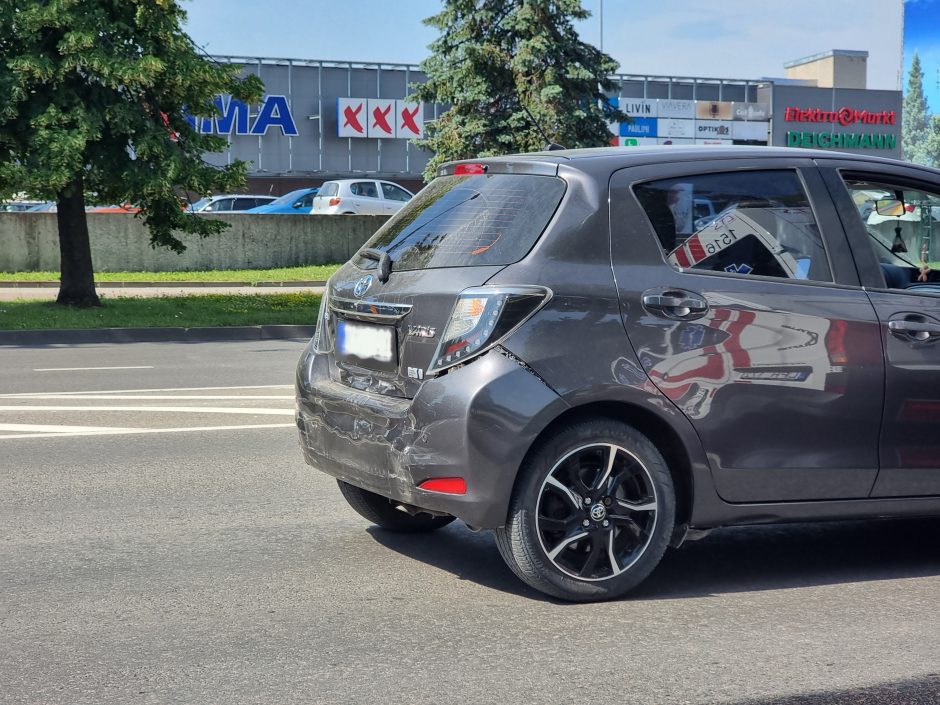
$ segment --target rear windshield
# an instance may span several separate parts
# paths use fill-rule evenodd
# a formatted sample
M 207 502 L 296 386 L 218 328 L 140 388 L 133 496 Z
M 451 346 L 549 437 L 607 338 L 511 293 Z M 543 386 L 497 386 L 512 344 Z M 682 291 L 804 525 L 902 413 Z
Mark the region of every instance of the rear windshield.
M 365 246 L 387 252 L 398 271 L 463 266 L 505 265 L 518 261 L 530 250 L 549 222 L 564 195 L 566 184 L 561 178 L 547 176 L 495 174 L 438 177 L 385 224 Z M 360 268 L 374 268 L 378 263 L 358 256 L 356 263 Z
M 338 191 L 338 184 L 335 182 L 328 182 L 323 184 L 319 191 L 317 195 L 320 196 L 335 196 Z

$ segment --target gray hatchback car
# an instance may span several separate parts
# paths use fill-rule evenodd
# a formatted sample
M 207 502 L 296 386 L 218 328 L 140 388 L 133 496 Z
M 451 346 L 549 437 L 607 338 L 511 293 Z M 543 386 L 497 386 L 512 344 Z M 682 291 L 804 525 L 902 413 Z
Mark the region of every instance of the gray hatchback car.
M 926 263 L 940 257 L 940 172 L 886 159 L 795 149 L 669 147 L 562 151 L 450 163 L 329 281 L 316 332 L 297 369 L 297 422 L 307 463 L 337 478 L 344 497 L 366 519 L 391 531 L 430 531 L 459 518 L 473 529 L 494 529 L 500 554 L 523 581 L 552 596 L 582 602 L 623 596 L 652 572 L 666 550 L 715 527 L 755 523 L 940 514 L 940 277 Z

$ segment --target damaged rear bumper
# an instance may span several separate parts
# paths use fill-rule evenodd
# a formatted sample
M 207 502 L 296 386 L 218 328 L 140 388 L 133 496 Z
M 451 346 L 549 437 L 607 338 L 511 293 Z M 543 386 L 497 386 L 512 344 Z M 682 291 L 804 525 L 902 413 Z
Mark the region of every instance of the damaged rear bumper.
M 496 349 L 464 367 L 424 382 L 413 399 L 404 399 L 355 390 L 329 378 L 328 357 L 322 354 L 313 362 L 309 383 L 298 377 L 297 398 L 297 424 L 306 461 L 314 467 L 351 484 L 415 507 L 454 515 L 475 528 L 495 528 L 505 523 L 510 497 L 520 464 L 537 435 L 568 406 L 540 378 Z M 468 491 L 462 495 L 441 494 L 420 489 L 417 485 L 432 477 L 464 477 Z

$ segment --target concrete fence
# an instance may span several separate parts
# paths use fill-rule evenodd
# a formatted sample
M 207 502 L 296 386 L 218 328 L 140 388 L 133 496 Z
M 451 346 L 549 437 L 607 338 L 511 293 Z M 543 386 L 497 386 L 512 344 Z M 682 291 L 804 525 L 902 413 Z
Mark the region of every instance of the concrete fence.
M 151 248 L 148 228 L 131 214 L 91 214 L 88 221 L 95 271 L 176 271 L 189 270 L 266 268 L 344 262 L 387 220 L 387 216 L 317 216 L 261 214 L 200 215 L 227 222 L 232 226 L 219 235 L 202 238 L 181 233 L 177 235 L 188 248 L 181 256 L 164 248 Z M 0 213 L 0 272 L 59 271 L 59 247 L 56 215 L 52 213 Z

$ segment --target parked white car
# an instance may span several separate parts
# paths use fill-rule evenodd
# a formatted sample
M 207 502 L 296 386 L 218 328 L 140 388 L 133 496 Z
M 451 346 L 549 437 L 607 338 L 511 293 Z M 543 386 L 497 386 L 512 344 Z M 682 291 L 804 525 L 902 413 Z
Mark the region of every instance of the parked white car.
M 319 215 L 347 214 L 388 215 L 396 213 L 415 195 L 392 182 L 367 179 L 348 179 L 324 182 L 313 202 L 312 214 Z

